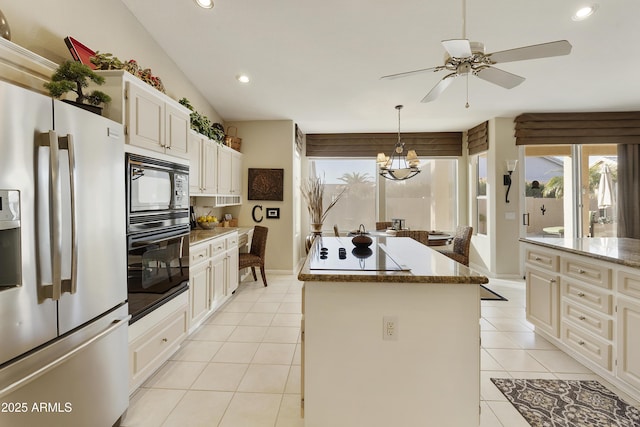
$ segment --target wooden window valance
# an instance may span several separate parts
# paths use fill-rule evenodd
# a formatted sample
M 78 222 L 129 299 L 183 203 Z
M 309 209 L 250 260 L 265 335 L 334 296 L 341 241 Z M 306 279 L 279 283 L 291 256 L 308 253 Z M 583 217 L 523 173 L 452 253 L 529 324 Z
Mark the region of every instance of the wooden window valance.
M 397 140 L 397 134 L 391 133 L 343 133 L 339 134 L 306 134 L 306 156 L 311 157 L 368 157 L 375 158 L 378 152 L 390 154 Z M 422 132 L 420 133 L 402 133 L 401 138 L 405 145 L 405 149 L 414 149 L 420 157 L 462 156 L 462 132 Z
M 515 127 L 516 145 L 567 144 L 640 144 L 640 112 L 635 111 L 629 112 L 602 112 L 580 113 L 528 113 L 522 114 L 515 118 Z
M 489 147 L 488 134 L 488 122 L 486 121 L 472 128 L 467 131 L 468 149 L 469 155 L 473 155 L 484 151 L 488 151 Z

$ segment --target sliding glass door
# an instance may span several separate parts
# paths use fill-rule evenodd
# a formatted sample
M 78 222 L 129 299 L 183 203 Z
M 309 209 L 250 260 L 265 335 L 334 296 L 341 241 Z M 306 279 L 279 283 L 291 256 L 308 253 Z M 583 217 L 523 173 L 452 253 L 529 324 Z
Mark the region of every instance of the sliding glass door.
M 617 163 L 616 144 L 605 145 L 562 145 L 526 146 L 524 166 L 525 182 L 525 207 L 523 220 L 526 237 L 608 237 L 616 235 L 616 201 Z

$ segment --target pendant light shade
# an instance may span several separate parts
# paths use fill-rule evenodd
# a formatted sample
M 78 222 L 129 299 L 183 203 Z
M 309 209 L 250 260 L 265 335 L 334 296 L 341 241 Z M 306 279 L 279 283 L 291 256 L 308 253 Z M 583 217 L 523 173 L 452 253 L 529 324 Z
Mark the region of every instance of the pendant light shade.
M 377 154 L 376 161 L 379 167 L 380 175 L 391 180 L 406 180 L 420 173 L 420 162 L 415 150 L 409 150 L 405 153 L 404 143 L 401 139 L 400 122 L 400 110 L 404 107 L 398 104 L 395 108 L 398 110 L 398 139 L 390 156 L 388 156 L 381 152 Z

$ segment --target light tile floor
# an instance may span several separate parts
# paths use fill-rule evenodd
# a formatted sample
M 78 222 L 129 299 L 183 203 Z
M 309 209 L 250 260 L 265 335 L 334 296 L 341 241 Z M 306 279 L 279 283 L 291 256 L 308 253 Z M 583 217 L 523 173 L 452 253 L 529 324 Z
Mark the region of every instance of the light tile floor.
M 132 427 L 181 426 L 234 427 L 302 427 L 304 423 L 300 416 L 300 327 L 301 283 L 292 275 L 268 275 L 269 287 L 263 287 L 261 281 L 243 283 L 233 297 L 189 338 L 175 355 L 132 396 L 128 413 L 122 425 Z M 632 400 L 548 342 L 533 333 L 533 327 L 525 320 L 525 295 L 523 282 L 492 279 L 489 287 L 505 297 L 510 301 L 482 301 L 481 335 L 482 339 L 481 362 L 481 427 L 528 427 L 527 423 L 490 380 L 491 377 L 584 379 L 597 379 L 630 403 L 640 408 L 639 403 Z

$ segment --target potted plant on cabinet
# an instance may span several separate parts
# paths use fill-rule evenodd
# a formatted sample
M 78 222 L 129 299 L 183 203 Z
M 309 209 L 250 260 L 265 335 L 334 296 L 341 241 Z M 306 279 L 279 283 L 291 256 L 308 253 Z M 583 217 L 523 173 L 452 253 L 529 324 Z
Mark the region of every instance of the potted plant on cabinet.
M 64 61 L 58 68 L 51 78 L 50 82 L 44 84 L 44 87 L 48 89 L 51 96 L 55 98 L 59 98 L 69 91 L 75 92 L 77 96 L 75 101 L 62 100 L 97 114 L 101 114 L 102 108 L 100 104 L 109 103 L 111 99 L 108 95 L 100 91 L 94 90 L 87 94 L 84 93 L 83 89 L 88 87 L 91 81 L 98 85 L 104 84 L 104 78 L 93 72 L 89 66 L 75 61 Z

